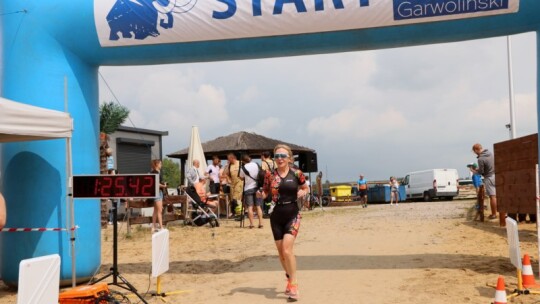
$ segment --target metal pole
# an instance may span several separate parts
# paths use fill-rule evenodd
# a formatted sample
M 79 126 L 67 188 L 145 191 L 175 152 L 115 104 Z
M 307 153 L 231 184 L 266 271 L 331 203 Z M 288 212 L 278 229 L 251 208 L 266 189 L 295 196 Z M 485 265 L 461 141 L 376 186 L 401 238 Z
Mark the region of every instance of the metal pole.
M 70 228 L 70 244 L 72 280 L 72 287 L 76 287 L 76 262 L 75 239 L 75 231 L 74 204 L 72 192 L 73 187 L 72 182 L 72 155 L 71 136 L 66 139 L 66 180 L 67 178 L 66 187 L 66 198 L 67 202 L 66 207 L 66 211 L 69 215 L 69 222 L 66 228 Z M 66 75 L 64 78 L 64 109 L 66 113 L 69 113 L 68 108 L 68 80 Z
M 512 139 L 516 138 L 516 132 L 515 109 L 514 94 L 513 75 L 512 60 L 511 41 L 511 37 L 507 35 L 507 50 L 508 70 L 509 92 L 510 114 L 510 138 Z

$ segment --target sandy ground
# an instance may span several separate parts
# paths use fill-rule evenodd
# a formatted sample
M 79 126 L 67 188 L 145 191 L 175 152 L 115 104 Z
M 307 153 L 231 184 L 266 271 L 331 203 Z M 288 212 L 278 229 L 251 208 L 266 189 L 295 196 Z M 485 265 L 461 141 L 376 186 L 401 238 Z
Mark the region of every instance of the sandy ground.
M 508 290 L 515 288 L 516 281 L 514 270 L 509 261 L 505 230 L 498 227 L 497 222 L 477 223 L 471 221 L 471 201 L 400 204 L 398 207 L 386 205 L 372 205 L 368 208 L 328 208 L 325 213 L 318 210 L 305 213 L 296 247 L 302 303 L 490 303 L 495 291 L 485 284 L 495 284 L 498 274 L 506 276 Z M 170 303 L 286 303 L 283 292 L 285 285 L 284 272 L 280 269 L 267 220 L 264 229 L 240 229 L 237 222 L 222 222 L 221 228 L 172 226 L 170 245 L 171 263 L 169 272 L 163 276 L 163 291 L 181 290 L 187 292 L 167 298 Z M 126 238 L 123 226 L 120 244 L 120 272 L 144 294 L 148 288 L 155 289 L 155 279 L 149 280 L 151 253 L 151 232 L 144 228 L 134 230 L 131 238 Z M 533 270 L 537 271 L 536 227 L 532 224 L 521 224 L 520 229 L 522 251 L 533 255 Z M 111 229 L 103 230 L 103 272 L 109 269 L 112 258 Z M 16 293 L 0 284 L 0 303 L 15 303 Z M 531 295 L 518 298 L 510 303 L 539 303 L 540 297 Z M 157 299 L 150 299 L 149 303 L 159 303 Z

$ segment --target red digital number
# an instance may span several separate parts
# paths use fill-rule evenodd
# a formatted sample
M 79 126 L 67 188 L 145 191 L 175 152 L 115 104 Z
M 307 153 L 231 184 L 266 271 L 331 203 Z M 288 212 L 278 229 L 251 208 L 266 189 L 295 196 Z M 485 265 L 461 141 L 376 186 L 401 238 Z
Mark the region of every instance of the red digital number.
M 138 196 L 140 191 L 140 179 L 136 176 L 132 176 L 129 178 L 128 185 L 131 191 L 132 196 Z
M 141 194 L 144 196 L 150 196 L 155 195 L 157 196 L 152 189 L 155 189 L 155 177 L 153 176 L 144 176 L 143 184 Z
M 127 197 L 125 183 L 125 177 L 121 176 L 117 176 L 116 178 L 115 176 L 115 186 L 114 190 L 115 190 L 114 196 L 117 197 Z
M 100 180 L 97 178 L 95 179 L 94 188 L 94 193 L 93 195 L 97 197 L 100 194 L 99 191 Z
M 113 181 L 111 177 L 103 177 L 103 181 L 101 189 L 101 196 L 104 197 L 111 197 L 111 188 L 113 184 Z

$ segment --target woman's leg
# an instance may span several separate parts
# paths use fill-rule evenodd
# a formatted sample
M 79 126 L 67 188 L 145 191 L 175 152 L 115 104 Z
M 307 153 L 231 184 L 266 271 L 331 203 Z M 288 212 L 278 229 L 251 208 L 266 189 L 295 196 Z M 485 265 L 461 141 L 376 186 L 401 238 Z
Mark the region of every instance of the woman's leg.
M 152 217 L 152 226 L 151 228 L 152 230 L 155 229 L 156 225 L 157 215 L 156 208 L 157 210 L 157 202 L 154 202 L 153 212 Z
M 285 262 L 285 258 L 283 254 L 283 240 L 277 240 L 279 241 L 275 241 L 276 247 L 277 248 L 280 262 L 281 265 L 286 274 L 288 274 L 288 273 Z
M 297 283 L 296 270 L 296 260 L 293 249 L 294 243 L 296 238 L 291 234 L 285 234 L 284 238 L 282 242 L 282 246 L 281 253 L 283 257 L 283 265 L 286 272 L 289 276 L 290 283 Z
M 263 212 L 261 206 L 257 205 L 257 214 L 259 223 L 259 227 L 262 226 L 262 216 Z
M 157 201 L 156 203 L 155 201 L 154 212 L 153 217 L 156 216 L 158 224 L 159 224 L 159 229 L 162 229 L 163 227 L 162 219 L 163 205 L 162 201 Z

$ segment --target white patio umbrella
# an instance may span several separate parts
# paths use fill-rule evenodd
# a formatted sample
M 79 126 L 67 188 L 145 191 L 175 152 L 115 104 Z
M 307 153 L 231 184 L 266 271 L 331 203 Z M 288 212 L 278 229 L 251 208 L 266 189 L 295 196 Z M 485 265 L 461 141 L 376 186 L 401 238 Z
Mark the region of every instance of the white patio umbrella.
M 206 171 L 207 165 L 199 134 L 199 130 L 197 126 L 192 126 L 191 138 L 189 148 L 187 162 L 186 167 L 189 171 L 193 166 L 193 160 L 199 160 L 200 164 L 199 171 L 200 176 L 203 176 Z M 187 185 L 187 178 L 184 183 Z

